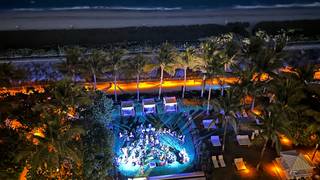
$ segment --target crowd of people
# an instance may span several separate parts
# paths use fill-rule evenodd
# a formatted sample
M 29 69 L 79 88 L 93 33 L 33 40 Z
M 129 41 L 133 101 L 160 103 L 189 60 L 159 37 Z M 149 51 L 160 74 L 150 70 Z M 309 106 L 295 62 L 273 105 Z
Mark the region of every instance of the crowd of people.
M 183 147 L 178 149 L 173 145 L 169 143 L 170 139 L 176 139 L 172 141 L 173 144 L 177 142 L 181 145 L 183 145 L 185 140 L 185 136 L 181 134 L 166 128 L 161 128 L 157 129 L 150 124 L 146 126 L 142 124 L 131 131 L 124 130 L 124 131 L 119 133 L 119 140 L 123 142 L 120 154 L 117 158 L 117 164 L 128 164 L 132 166 L 140 166 L 142 172 L 145 165 L 149 165 L 152 168 L 158 166 L 164 166 L 175 162 L 184 163 L 188 162 L 190 160 L 186 151 Z

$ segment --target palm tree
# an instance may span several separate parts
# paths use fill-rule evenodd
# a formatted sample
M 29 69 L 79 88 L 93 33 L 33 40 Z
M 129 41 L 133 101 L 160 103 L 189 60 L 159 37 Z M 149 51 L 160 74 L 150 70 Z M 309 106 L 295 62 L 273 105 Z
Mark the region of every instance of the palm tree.
M 276 149 L 279 154 L 279 150 L 280 152 L 279 135 L 284 133 L 287 137 L 290 133 L 289 129 L 291 129 L 293 121 L 292 115 L 300 117 L 296 110 L 299 109 L 304 108 L 301 102 L 305 97 L 303 92 L 304 86 L 302 82 L 297 80 L 296 74 L 277 74 L 267 87 L 267 92 L 264 96 L 268 93 L 269 100 L 266 102 L 264 102 L 265 109 L 263 115 L 258 117 L 264 122 L 262 127 L 264 131 L 263 136 L 265 140 L 261 153 L 259 162 L 257 165 L 257 169 L 259 169 L 267 144 L 271 139 L 272 144 L 276 144 Z M 299 121 L 303 118 L 299 119 Z
M 286 55 L 283 51 L 287 41 L 287 37 L 285 33 L 280 34 L 275 36 L 270 36 L 266 34 L 266 33 L 262 31 L 258 31 L 254 36 L 252 36 L 248 39 L 243 39 L 242 50 L 244 55 L 244 59 L 243 63 L 244 67 L 242 70 L 248 71 L 248 75 L 252 73 L 254 74 L 250 77 L 254 87 L 259 87 L 257 88 L 253 88 L 254 92 L 251 92 L 252 98 L 253 98 L 251 106 L 251 110 L 253 110 L 255 105 L 256 95 L 260 90 L 265 91 L 267 84 L 273 76 L 276 76 L 276 71 L 283 66 L 283 57 Z M 268 77 L 266 81 L 262 79 L 266 74 Z M 251 83 L 247 81 L 249 85 Z
M 265 33 L 266 32 L 258 31 L 255 36 L 251 36 L 250 39 L 246 39 L 242 42 L 244 43 L 243 48 L 244 53 L 247 60 L 246 64 L 247 68 L 252 69 L 258 74 L 256 78 L 259 79 L 264 73 L 268 73 L 270 76 L 274 74 L 274 71 L 278 70 L 279 68 L 283 66 L 283 58 L 286 54 L 283 52 L 283 48 L 286 46 L 287 38 L 286 34 L 284 33 L 274 36 L 270 36 Z
M 67 59 L 61 63 L 57 64 L 57 67 L 59 71 L 69 77 L 71 77 L 73 82 L 76 82 L 76 76 L 79 71 L 79 67 L 81 63 L 81 60 L 83 56 L 83 49 L 79 47 L 72 47 L 74 48 L 70 48 L 66 49 L 65 54 L 65 58 Z
M 168 42 L 164 42 L 160 47 L 158 55 L 156 59 L 157 61 L 153 64 L 147 64 L 144 69 L 146 72 L 150 72 L 151 70 L 160 68 L 160 78 L 159 91 L 159 95 L 158 97 L 160 100 L 161 96 L 162 88 L 164 72 L 165 71 L 170 74 L 172 75 L 174 74 L 174 70 L 173 66 L 176 56 L 176 51 L 174 47 L 170 44 Z
M 220 78 L 217 76 L 223 74 L 224 68 L 223 70 L 224 65 L 223 63 L 224 57 L 224 53 L 221 49 L 221 42 L 219 37 L 215 37 L 201 44 L 202 55 L 203 57 L 199 63 L 198 62 L 197 68 L 200 69 L 204 72 L 204 81 L 206 76 L 207 77 L 211 79 L 213 85 L 213 78 Z M 211 93 L 212 85 L 210 86 L 209 87 L 209 92 L 207 102 L 207 115 L 209 112 L 210 107 Z
M 78 106 L 89 104 L 91 101 L 86 92 L 81 88 L 83 87 L 78 86 L 71 82 L 67 80 L 63 80 L 57 82 L 51 86 L 49 86 L 47 90 L 51 93 L 53 97 L 51 97 L 52 101 L 51 100 L 51 105 L 57 106 L 63 110 L 66 111 L 71 107 L 80 107 Z
M 314 79 L 314 74 L 316 69 L 314 64 L 307 64 L 303 66 L 301 66 L 296 68 L 297 73 L 299 74 L 299 78 L 307 85 L 314 80 L 313 77 Z
M 98 77 L 102 75 L 102 70 L 105 63 L 106 55 L 104 51 L 98 50 L 93 50 L 93 52 L 86 58 L 84 60 L 81 65 L 80 71 L 84 76 L 88 76 L 92 78 L 93 80 L 93 84 L 94 90 L 96 90 L 97 78 Z
M 175 69 L 183 69 L 184 73 L 184 84 L 182 94 L 182 98 L 184 98 L 186 89 L 187 74 L 187 70 L 188 68 L 193 70 L 197 66 L 197 62 L 200 61 L 195 59 L 197 58 L 195 55 L 195 49 L 192 47 L 187 47 L 184 52 L 181 52 L 179 57 L 176 58 L 174 63 Z
M 270 86 L 270 91 L 274 96 L 273 101 L 278 104 L 281 109 L 281 113 L 282 113 L 287 117 L 286 121 L 288 121 L 290 129 L 293 131 L 289 131 L 286 135 L 292 139 L 295 144 L 305 144 L 309 145 L 312 144 L 309 137 L 319 132 L 320 123 L 320 112 L 312 105 L 312 101 L 316 101 L 311 97 L 315 95 L 311 89 L 311 95 L 309 86 L 304 83 L 297 74 L 279 74 L 272 82 Z
M 127 66 L 128 67 L 127 69 L 129 74 L 132 75 L 132 74 L 136 76 L 136 80 L 137 94 L 137 101 L 141 100 L 140 99 L 140 74 L 144 72 L 144 68 L 149 61 L 142 53 L 140 53 L 138 54 L 128 61 Z
M 125 49 L 113 48 L 109 50 L 107 60 L 106 65 L 104 69 L 105 72 L 110 72 L 113 74 L 114 80 L 114 92 L 115 102 L 117 102 L 117 80 L 118 72 L 123 69 L 121 68 L 125 65 L 124 64 L 122 60 L 122 59 L 125 53 Z
M 21 138 L 32 140 L 33 144 L 25 148 L 22 152 L 17 155 L 17 160 L 26 159 L 31 167 L 29 172 L 33 178 L 39 179 L 39 175 L 46 178 L 59 178 L 67 176 L 66 171 L 75 171 L 77 167 L 75 164 L 82 164 L 82 161 L 80 157 L 79 140 L 80 135 L 84 134 L 84 130 L 80 127 L 76 125 L 74 120 L 78 110 L 78 107 L 87 105 L 91 103 L 91 101 L 85 91 L 80 87 L 68 81 L 61 81 L 47 88 L 45 98 L 40 101 L 38 100 L 36 105 L 32 107 L 32 111 L 38 119 L 37 123 L 33 123 L 27 130 L 31 129 L 31 131 L 25 132 L 25 137 Z M 71 166 L 65 167 L 69 164 L 74 164 Z
M 280 152 L 280 148 L 281 148 L 279 140 L 279 135 L 282 133 L 287 134 L 288 128 L 287 121 L 285 121 L 286 117 L 284 115 L 281 111 L 279 105 L 275 104 L 270 104 L 266 109 L 265 107 L 265 111 L 262 116 L 257 117 L 262 120 L 263 124 L 262 126 L 263 132 L 261 135 L 264 139 L 264 143 L 260 154 L 260 159 L 256 167 L 257 170 L 259 170 L 267 145 L 271 139 L 272 143 L 276 145 L 276 149 L 278 153 Z
M 237 122 L 235 112 L 237 112 L 240 108 L 240 98 L 239 94 L 236 93 L 236 89 L 234 88 L 230 88 L 227 92 L 225 96 L 220 96 L 216 99 L 212 101 L 214 109 L 218 116 L 219 117 L 223 120 L 224 124 L 223 144 L 222 145 L 222 152 L 224 152 L 225 148 L 225 142 L 228 124 L 233 124 L 234 129 L 237 134 Z

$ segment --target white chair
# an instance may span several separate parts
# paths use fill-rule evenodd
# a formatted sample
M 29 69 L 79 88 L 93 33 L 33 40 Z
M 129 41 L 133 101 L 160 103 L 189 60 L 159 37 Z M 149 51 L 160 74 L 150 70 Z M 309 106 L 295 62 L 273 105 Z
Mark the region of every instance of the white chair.
M 236 138 L 239 144 L 239 145 L 250 146 L 251 144 L 250 140 L 248 135 L 237 135 Z
M 223 160 L 223 155 L 219 155 L 218 157 L 220 165 L 222 166 L 220 167 L 226 167 L 226 165 L 224 159 Z
M 236 158 L 235 157 L 234 162 L 238 171 L 244 170 L 247 169 L 243 160 L 243 158 Z
M 216 158 L 216 156 L 212 156 L 212 160 L 214 167 L 215 168 L 219 168 L 219 166 L 218 162 Z
M 212 143 L 214 147 L 218 147 L 221 146 L 220 140 L 219 136 L 211 136 L 211 143 Z

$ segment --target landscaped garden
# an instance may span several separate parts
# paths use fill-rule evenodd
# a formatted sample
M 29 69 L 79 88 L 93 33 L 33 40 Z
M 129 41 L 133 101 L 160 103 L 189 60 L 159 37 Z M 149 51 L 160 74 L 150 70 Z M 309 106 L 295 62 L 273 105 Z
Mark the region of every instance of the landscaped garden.
M 320 105 L 319 64 L 311 64 L 286 60 L 288 52 L 283 50 L 289 37 L 284 32 L 274 36 L 259 32 L 253 36 L 245 37 L 229 34 L 209 38 L 197 46 L 186 46 L 183 50 L 179 51 L 167 41 L 153 51 L 152 55 L 140 53 L 132 55 L 120 47 L 107 49 L 86 50 L 79 47 L 65 48 L 65 59 L 49 65 L 40 73 L 35 73 L 36 64 L 23 67 L 8 63 L 0 63 L 0 83 L 1 87 L 0 106 L 0 158 L 0 179 L 16 178 L 47 179 L 99 179 L 155 176 L 197 172 L 203 172 L 203 176 L 210 179 L 267 179 L 296 176 L 315 177 L 319 170 L 319 155 L 316 148 L 320 140 Z M 293 175 L 283 164 L 288 154 L 296 158 L 308 168 Z M 297 150 L 300 154 L 288 153 L 283 150 Z M 197 84 L 194 79 L 201 79 Z

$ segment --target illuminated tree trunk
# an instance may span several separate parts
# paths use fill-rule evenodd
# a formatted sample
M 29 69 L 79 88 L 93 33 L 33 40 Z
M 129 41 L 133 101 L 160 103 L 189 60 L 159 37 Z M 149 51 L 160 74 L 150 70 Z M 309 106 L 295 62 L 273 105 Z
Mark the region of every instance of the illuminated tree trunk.
M 117 86 L 117 77 L 115 72 L 114 75 L 114 92 L 115 102 L 117 102 L 117 90 L 116 92 Z
M 140 81 L 140 77 L 138 76 L 140 76 L 138 72 L 137 77 L 137 83 L 136 81 L 137 85 L 136 83 L 137 93 L 137 101 L 141 100 L 140 99 L 140 91 L 139 87 Z
M 224 128 L 223 141 L 222 148 L 222 152 L 224 152 L 225 148 L 225 144 L 226 138 L 227 128 L 229 120 L 228 121 L 229 117 L 227 116 L 225 116 L 225 123 Z
M 204 73 L 203 77 L 202 82 L 201 97 L 202 99 L 203 97 L 206 84 L 205 83 L 206 79 L 206 75 Z
M 160 66 L 161 71 L 160 80 L 159 93 L 158 99 L 162 98 L 161 97 L 162 88 L 163 80 L 163 75 L 164 67 L 162 66 Z
M 187 68 L 184 68 L 184 86 L 183 87 L 182 98 L 184 98 L 186 89 L 187 73 Z
M 253 111 L 255 106 L 255 96 L 253 96 L 251 107 L 251 111 Z
M 209 114 L 210 107 L 211 93 L 211 86 L 209 86 L 209 92 L 207 102 L 207 109 L 206 113 Z
M 267 144 L 269 140 L 269 138 L 267 137 L 264 143 L 264 145 L 261 151 L 259 163 L 257 164 L 256 169 L 259 170 L 263 157 L 266 149 Z
M 96 89 L 96 82 L 97 84 L 96 79 L 96 74 L 93 68 L 91 68 L 91 70 L 93 77 L 93 85 L 95 91 Z

